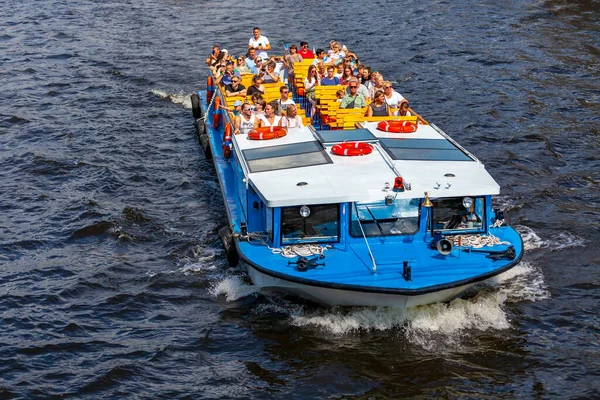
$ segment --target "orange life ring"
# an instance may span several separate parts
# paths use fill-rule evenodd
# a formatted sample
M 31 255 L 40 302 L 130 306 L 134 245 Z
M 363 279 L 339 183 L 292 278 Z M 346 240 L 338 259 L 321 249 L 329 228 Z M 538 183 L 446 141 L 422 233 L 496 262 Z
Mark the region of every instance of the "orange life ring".
M 398 121 L 394 120 L 392 121 L 382 121 L 378 123 L 377 128 L 382 131 L 398 133 L 412 133 L 417 131 L 418 127 L 417 125 L 411 122 L 407 121 Z
M 283 137 L 287 135 L 287 131 L 285 128 L 276 126 L 272 127 L 263 127 L 251 130 L 248 134 L 248 139 L 255 140 L 269 140 Z
M 213 87 L 213 80 L 212 76 L 208 76 L 207 81 L 207 103 L 210 103 L 211 102 L 214 90 Z
M 341 156 L 359 156 L 366 155 L 370 154 L 373 150 L 373 146 L 367 143 L 363 142 L 346 142 L 334 145 L 331 150 L 333 154 Z
M 223 140 L 223 141 L 228 142 L 226 141 L 231 141 L 231 131 L 232 133 L 231 123 L 226 121 L 225 126 Z

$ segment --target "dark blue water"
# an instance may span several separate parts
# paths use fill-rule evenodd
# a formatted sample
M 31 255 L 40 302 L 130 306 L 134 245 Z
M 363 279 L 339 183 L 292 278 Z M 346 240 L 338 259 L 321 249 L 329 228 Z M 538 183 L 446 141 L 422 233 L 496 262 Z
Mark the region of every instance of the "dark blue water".
M 321 2 L 222 2 L 193 0 L 0 2 L 0 333 L 0 398 L 438 398 L 600 398 L 600 251 L 600 3 L 596 1 L 513 1 L 506 4 L 491 1 Z M 201 63 L 214 43 L 240 54 L 256 24 L 271 41 L 275 53 L 282 53 L 284 44 L 305 40 L 318 48 L 337 38 L 388 79 L 411 101 L 411 105 L 478 156 L 503 188 L 498 201 L 524 237 L 528 251 L 521 264 L 475 295 L 406 312 L 384 309 L 327 309 L 293 298 L 256 292 L 237 270 L 227 268 L 216 230 L 226 223 L 222 199 L 213 169 L 200 152 L 187 99 L 194 89 L 203 88 L 208 73 Z

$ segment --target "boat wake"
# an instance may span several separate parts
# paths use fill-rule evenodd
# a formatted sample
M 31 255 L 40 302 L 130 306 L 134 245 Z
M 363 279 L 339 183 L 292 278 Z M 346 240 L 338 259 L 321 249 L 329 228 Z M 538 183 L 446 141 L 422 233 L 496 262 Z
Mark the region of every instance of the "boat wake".
M 246 283 L 240 276 L 234 275 L 233 276 L 229 276 L 217 282 L 209 289 L 209 293 L 215 297 L 225 296 L 227 302 L 232 302 L 255 293 L 261 290 L 261 288 L 257 286 Z
M 174 93 L 168 93 L 164 91 L 156 89 L 154 89 L 150 92 L 158 96 L 162 99 L 170 101 L 175 104 L 181 104 L 184 108 L 188 109 L 192 109 L 190 94 Z
M 568 232 L 562 231 L 553 237 L 551 237 L 546 240 L 541 239 L 532 228 L 522 225 L 516 225 L 514 227 L 522 237 L 525 250 L 547 249 L 551 251 L 557 251 L 569 248 L 585 246 L 585 240 L 578 236 Z

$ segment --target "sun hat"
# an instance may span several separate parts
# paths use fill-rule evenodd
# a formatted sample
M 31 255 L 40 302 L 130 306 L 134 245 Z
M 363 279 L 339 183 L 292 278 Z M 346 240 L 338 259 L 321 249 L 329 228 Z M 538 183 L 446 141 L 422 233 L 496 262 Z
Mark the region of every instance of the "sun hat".
M 239 100 L 237 100 L 233 103 L 234 107 L 241 106 L 243 103 Z

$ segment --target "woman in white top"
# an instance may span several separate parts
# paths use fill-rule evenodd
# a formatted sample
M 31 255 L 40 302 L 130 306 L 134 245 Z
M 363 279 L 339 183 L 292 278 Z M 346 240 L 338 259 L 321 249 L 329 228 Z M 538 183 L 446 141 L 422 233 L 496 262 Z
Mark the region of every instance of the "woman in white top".
M 268 103 L 265 108 L 265 114 L 260 119 L 260 127 L 269 127 L 282 126 L 281 120 L 283 118 L 275 114 L 275 110 L 274 106 L 270 103 Z
M 303 128 L 302 118 L 297 114 L 297 109 L 295 104 L 293 105 L 288 105 L 286 111 L 286 115 L 282 119 L 282 126 L 289 128 Z
M 320 85 L 320 77 L 316 69 L 316 65 L 311 65 L 308 69 L 307 76 L 304 81 L 304 85 L 306 97 L 312 105 L 310 114 L 311 118 L 314 116 L 316 109 L 316 100 L 315 95 L 316 87 Z
M 383 85 L 385 97 L 385 99 L 388 105 L 393 108 L 396 109 L 400 103 L 404 100 L 404 97 L 394 90 L 390 81 L 385 81 Z
M 252 106 L 248 103 L 244 103 L 242 106 L 242 113 L 236 117 L 234 134 L 248 134 L 248 132 L 259 127 L 259 120 L 252 112 Z

